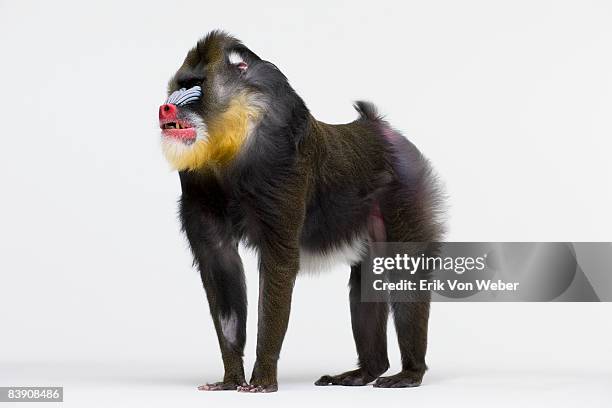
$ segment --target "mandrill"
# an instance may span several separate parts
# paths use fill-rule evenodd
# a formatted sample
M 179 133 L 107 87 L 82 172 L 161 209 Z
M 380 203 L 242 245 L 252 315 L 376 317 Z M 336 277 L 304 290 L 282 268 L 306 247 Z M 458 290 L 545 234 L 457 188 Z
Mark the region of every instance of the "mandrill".
M 191 50 L 168 85 L 168 100 L 159 109 L 162 151 L 174 170 L 178 171 L 181 183 L 180 218 L 203 283 L 222 354 L 225 372 L 222 381 L 199 386 L 200 390 L 237 390 L 243 392 L 271 392 L 277 390 L 277 365 L 289 318 L 294 284 L 299 271 L 341 262 L 350 265 L 349 294 L 352 329 L 358 356 L 358 368 L 338 375 L 324 375 L 314 384 L 356 386 L 371 383 L 376 387 L 394 388 L 419 386 L 425 371 L 429 299 L 417 302 L 361 302 L 361 265 L 372 242 L 434 242 L 440 240 L 443 228 L 439 219 L 440 197 L 430 165 L 416 147 L 384 121 L 370 102 L 356 102 L 358 118 L 349 124 L 331 125 L 316 120 L 276 65 L 262 59 L 236 39 L 221 31 L 212 31 Z M 244 274 L 238 246 L 241 241 L 258 253 L 259 291 L 256 360 L 249 383 L 245 381 L 243 358 L 246 334 L 247 299 Z M 388 370 L 386 327 L 390 309 L 395 323 L 401 355 L 402 370 L 393 376 L 380 376 Z

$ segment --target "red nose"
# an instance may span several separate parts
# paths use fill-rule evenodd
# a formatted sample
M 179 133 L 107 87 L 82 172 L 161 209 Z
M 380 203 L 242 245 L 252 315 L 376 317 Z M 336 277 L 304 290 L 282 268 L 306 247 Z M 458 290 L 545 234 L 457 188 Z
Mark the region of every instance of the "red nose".
M 177 107 L 173 104 L 165 104 L 160 106 L 159 111 L 159 119 L 162 120 L 169 120 L 176 119 L 177 111 Z

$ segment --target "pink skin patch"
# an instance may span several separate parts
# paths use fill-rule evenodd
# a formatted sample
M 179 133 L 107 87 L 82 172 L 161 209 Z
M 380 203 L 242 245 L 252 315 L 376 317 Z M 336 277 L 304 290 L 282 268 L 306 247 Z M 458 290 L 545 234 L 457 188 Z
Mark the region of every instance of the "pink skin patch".
M 179 140 L 183 142 L 193 142 L 196 138 L 197 135 L 196 130 L 190 122 L 177 116 L 178 108 L 172 104 L 165 104 L 159 107 L 159 123 L 163 136 Z
M 382 242 L 386 241 L 386 229 L 384 224 L 384 220 L 381 212 L 379 203 L 376 202 L 370 212 L 367 223 L 368 227 L 368 233 L 371 241 L 376 242 Z

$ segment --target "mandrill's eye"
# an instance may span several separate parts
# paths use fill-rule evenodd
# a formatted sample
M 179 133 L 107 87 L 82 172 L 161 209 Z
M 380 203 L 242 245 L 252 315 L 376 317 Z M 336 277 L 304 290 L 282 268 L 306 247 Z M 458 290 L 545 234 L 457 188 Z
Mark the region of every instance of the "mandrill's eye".
M 177 84 L 179 85 L 179 88 L 184 88 L 188 89 L 193 87 L 196 86 L 202 86 L 202 85 L 204 81 L 204 77 L 196 76 L 189 76 L 187 77 L 181 78 L 177 80 Z
M 248 64 L 247 64 L 239 53 L 235 51 L 233 51 L 229 53 L 228 58 L 229 62 L 236 67 L 241 71 L 245 71 L 248 67 Z

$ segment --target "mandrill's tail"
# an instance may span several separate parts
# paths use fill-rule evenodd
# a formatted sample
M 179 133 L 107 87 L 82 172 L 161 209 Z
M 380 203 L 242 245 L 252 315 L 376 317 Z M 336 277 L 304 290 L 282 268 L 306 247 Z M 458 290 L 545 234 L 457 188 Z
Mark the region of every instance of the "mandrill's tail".
M 381 115 L 380 116 L 376 107 L 373 103 L 366 101 L 356 101 L 353 106 L 357 111 L 360 115 L 361 119 L 369 120 L 374 121 L 379 121 L 383 119 Z

